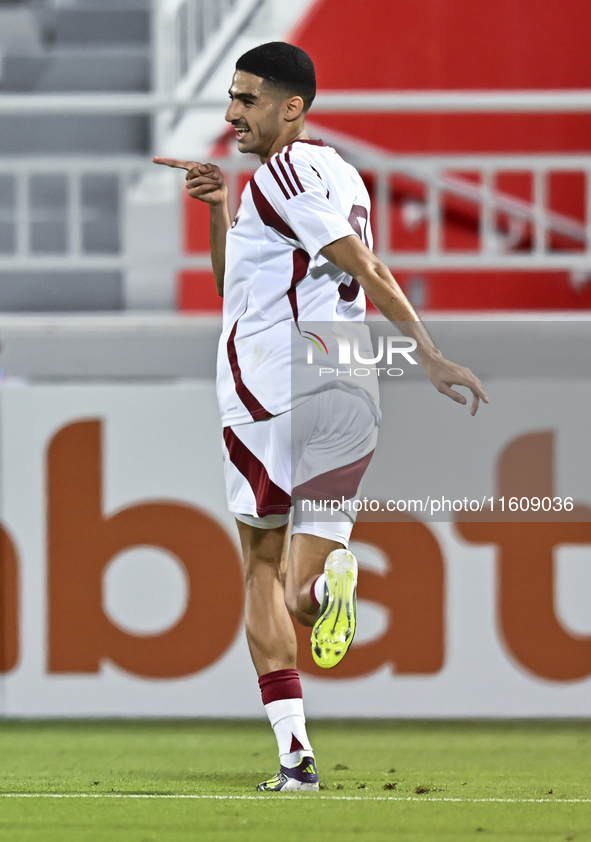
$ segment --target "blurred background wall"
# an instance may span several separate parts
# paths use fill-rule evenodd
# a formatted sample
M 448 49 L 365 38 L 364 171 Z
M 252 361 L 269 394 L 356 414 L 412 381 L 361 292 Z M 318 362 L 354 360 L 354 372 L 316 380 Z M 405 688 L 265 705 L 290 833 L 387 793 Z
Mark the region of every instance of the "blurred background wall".
M 311 116 L 312 128 L 362 167 L 373 196 L 377 247 L 417 306 L 428 311 L 583 310 L 590 306 L 588 223 L 588 158 L 591 126 L 589 72 L 585 46 L 589 11 L 581 0 L 540 4 L 527 0 L 481 8 L 460 0 L 392 0 L 385 4 L 369 0 L 360 15 L 357 4 L 332 0 L 222 0 L 120 0 L 26 0 L 0 3 L 0 309 L 5 312 L 153 310 L 211 312 L 221 307 L 208 281 L 206 208 L 182 198 L 179 174 L 159 172 L 147 163 L 152 152 L 190 158 L 225 157 L 233 178 L 233 205 L 254 163 L 237 158 L 222 118 L 235 56 L 264 39 L 289 38 L 309 51 L 317 65 L 320 94 Z
M 591 87 L 587 45 L 591 11 L 581 0 L 513 0 L 484 7 L 461 0 L 366 0 L 362 7 L 347 0 L 26 0 L 0 3 L 0 629 L 0 713 L 9 716 L 114 715 L 260 715 L 259 703 L 241 626 L 241 578 L 235 528 L 225 508 L 213 381 L 221 308 L 209 266 L 207 209 L 184 195 L 182 174 L 150 164 L 152 154 L 220 162 L 229 180 L 232 210 L 258 162 L 238 156 L 223 118 L 235 57 L 263 41 L 287 39 L 309 51 L 317 66 L 319 93 L 308 128 L 360 169 L 372 195 L 376 253 L 389 265 L 447 355 L 476 369 L 494 400 L 472 420 L 410 378 L 385 391 L 382 448 L 368 475 L 364 493 L 381 500 L 415 495 L 413 458 L 421 464 L 422 489 L 459 498 L 573 496 L 576 511 L 567 519 L 544 516 L 509 524 L 440 522 L 404 514 L 393 523 L 360 523 L 354 536 L 362 565 L 362 601 L 357 652 L 344 672 L 319 676 L 302 655 L 312 715 L 441 716 L 588 716 L 591 667 L 590 459 L 589 318 L 591 303 Z M 343 709 L 334 709 L 334 682 L 346 681 Z M 509 459 L 519 466 L 508 488 L 503 467 Z M 374 309 L 372 330 L 385 329 Z

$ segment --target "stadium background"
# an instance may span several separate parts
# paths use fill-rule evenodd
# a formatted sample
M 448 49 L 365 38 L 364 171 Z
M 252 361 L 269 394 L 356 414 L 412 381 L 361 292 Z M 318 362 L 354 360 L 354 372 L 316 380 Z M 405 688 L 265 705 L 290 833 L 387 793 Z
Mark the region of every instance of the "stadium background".
M 547 493 L 573 496 L 580 507 L 572 523 L 479 524 L 399 522 L 358 524 L 356 536 L 362 568 L 360 636 L 341 672 L 320 676 L 302 661 L 309 715 L 316 716 L 444 717 L 588 716 L 591 683 L 588 334 L 591 279 L 591 81 L 585 46 L 589 12 L 584 2 L 503 2 L 484 8 L 460 0 L 382 3 L 323 0 L 287 4 L 281 0 L 92 3 L 91 1 L 0 3 L 2 66 L 0 107 L 0 305 L 1 589 L 0 713 L 5 716 L 260 716 L 262 712 L 241 626 L 241 581 L 235 529 L 225 509 L 213 377 L 220 304 L 208 282 L 206 213 L 184 198 L 179 175 L 149 166 L 151 153 L 220 159 L 231 177 L 234 202 L 253 165 L 235 156 L 221 116 L 234 58 L 253 44 L 283 37 L 308 49 L 316 62 L 321 96 L 311 116 L 313 134 L 333 143 L 363 171 L 374 196 L 378 247 L 447 354 L 474 367 L 494 399 L 473 421 L 411 382 L 384 391 L 385 418 L 395 425 L 397 448 L 384 437 L 364 492 L 381 500 L 419 492 L 408 480 L 419 462 L 422 486 L 447 497 Z M 502 465 L 518 466 L 507 480 Z

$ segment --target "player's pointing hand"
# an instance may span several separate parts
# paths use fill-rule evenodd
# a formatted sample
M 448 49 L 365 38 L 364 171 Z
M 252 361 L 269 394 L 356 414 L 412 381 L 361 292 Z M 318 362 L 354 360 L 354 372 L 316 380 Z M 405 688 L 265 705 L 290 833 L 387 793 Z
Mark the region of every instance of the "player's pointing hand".
M 181 160 L 172 158 L 154 157 L 153 162 L 157 164 L 186 170 L 186 187 L 190 196 L 210 204 L 219 204 L 227 200 L 227 189 L 224 178 L 219 167 L 215 164 Z
M 162 157 L 153 157 L 153 162 L 160 165 L 165 165 L 174 168 L 184 169 L 188 171 L 201 165 L 198 162 L 190 161 L 183 161 L 178 159 Z

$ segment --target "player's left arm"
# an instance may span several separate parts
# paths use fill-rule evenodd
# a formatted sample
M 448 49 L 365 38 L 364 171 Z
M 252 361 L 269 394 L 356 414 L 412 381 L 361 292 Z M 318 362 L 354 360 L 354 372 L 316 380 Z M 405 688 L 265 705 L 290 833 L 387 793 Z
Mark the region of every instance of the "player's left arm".
M 223 297 L 225 266 L 225 258 L 226 236 L 231 224 L 228 208 L 228 189 L 220 168 L 214 164 L 180 160 L 171 158 L 155 157 L 152 161 L 157 164 L 185 170 L 186 174 L 186 188 L 190 196 L 207 204 L 210 211 L 210 254 L 216 286 L 219 295 Z
M 481 382 L 471 370 L 446 359 L 437 348 L 424 325 L 385 264 L 376 257 L 355 234 L 337 240 L 321 249 L 322 254 L 343 271 L 355 278 L 378 309 L 406 335 L 417 340 L 417 354 L 430 380 L 439 391 L 458 403 L 467 404 L 466 398 L 451 387 L 455 385 L 467 387 L 473 395 L 470 413 L 475 416 L 480 400 L 489 403 Z

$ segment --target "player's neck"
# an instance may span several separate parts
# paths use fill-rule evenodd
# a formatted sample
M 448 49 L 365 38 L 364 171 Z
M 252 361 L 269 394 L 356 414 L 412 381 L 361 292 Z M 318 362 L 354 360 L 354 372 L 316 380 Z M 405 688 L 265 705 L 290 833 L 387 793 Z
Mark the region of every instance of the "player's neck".
M 274 155 L 288 145 L 298 140 L 308 140 L 309 138 L 305 125 L 302 125 L 299 129 L 286 132 L 276 139 L 268 153 L 263 156 L 260 156 L 261 163 L 265 163 Z

